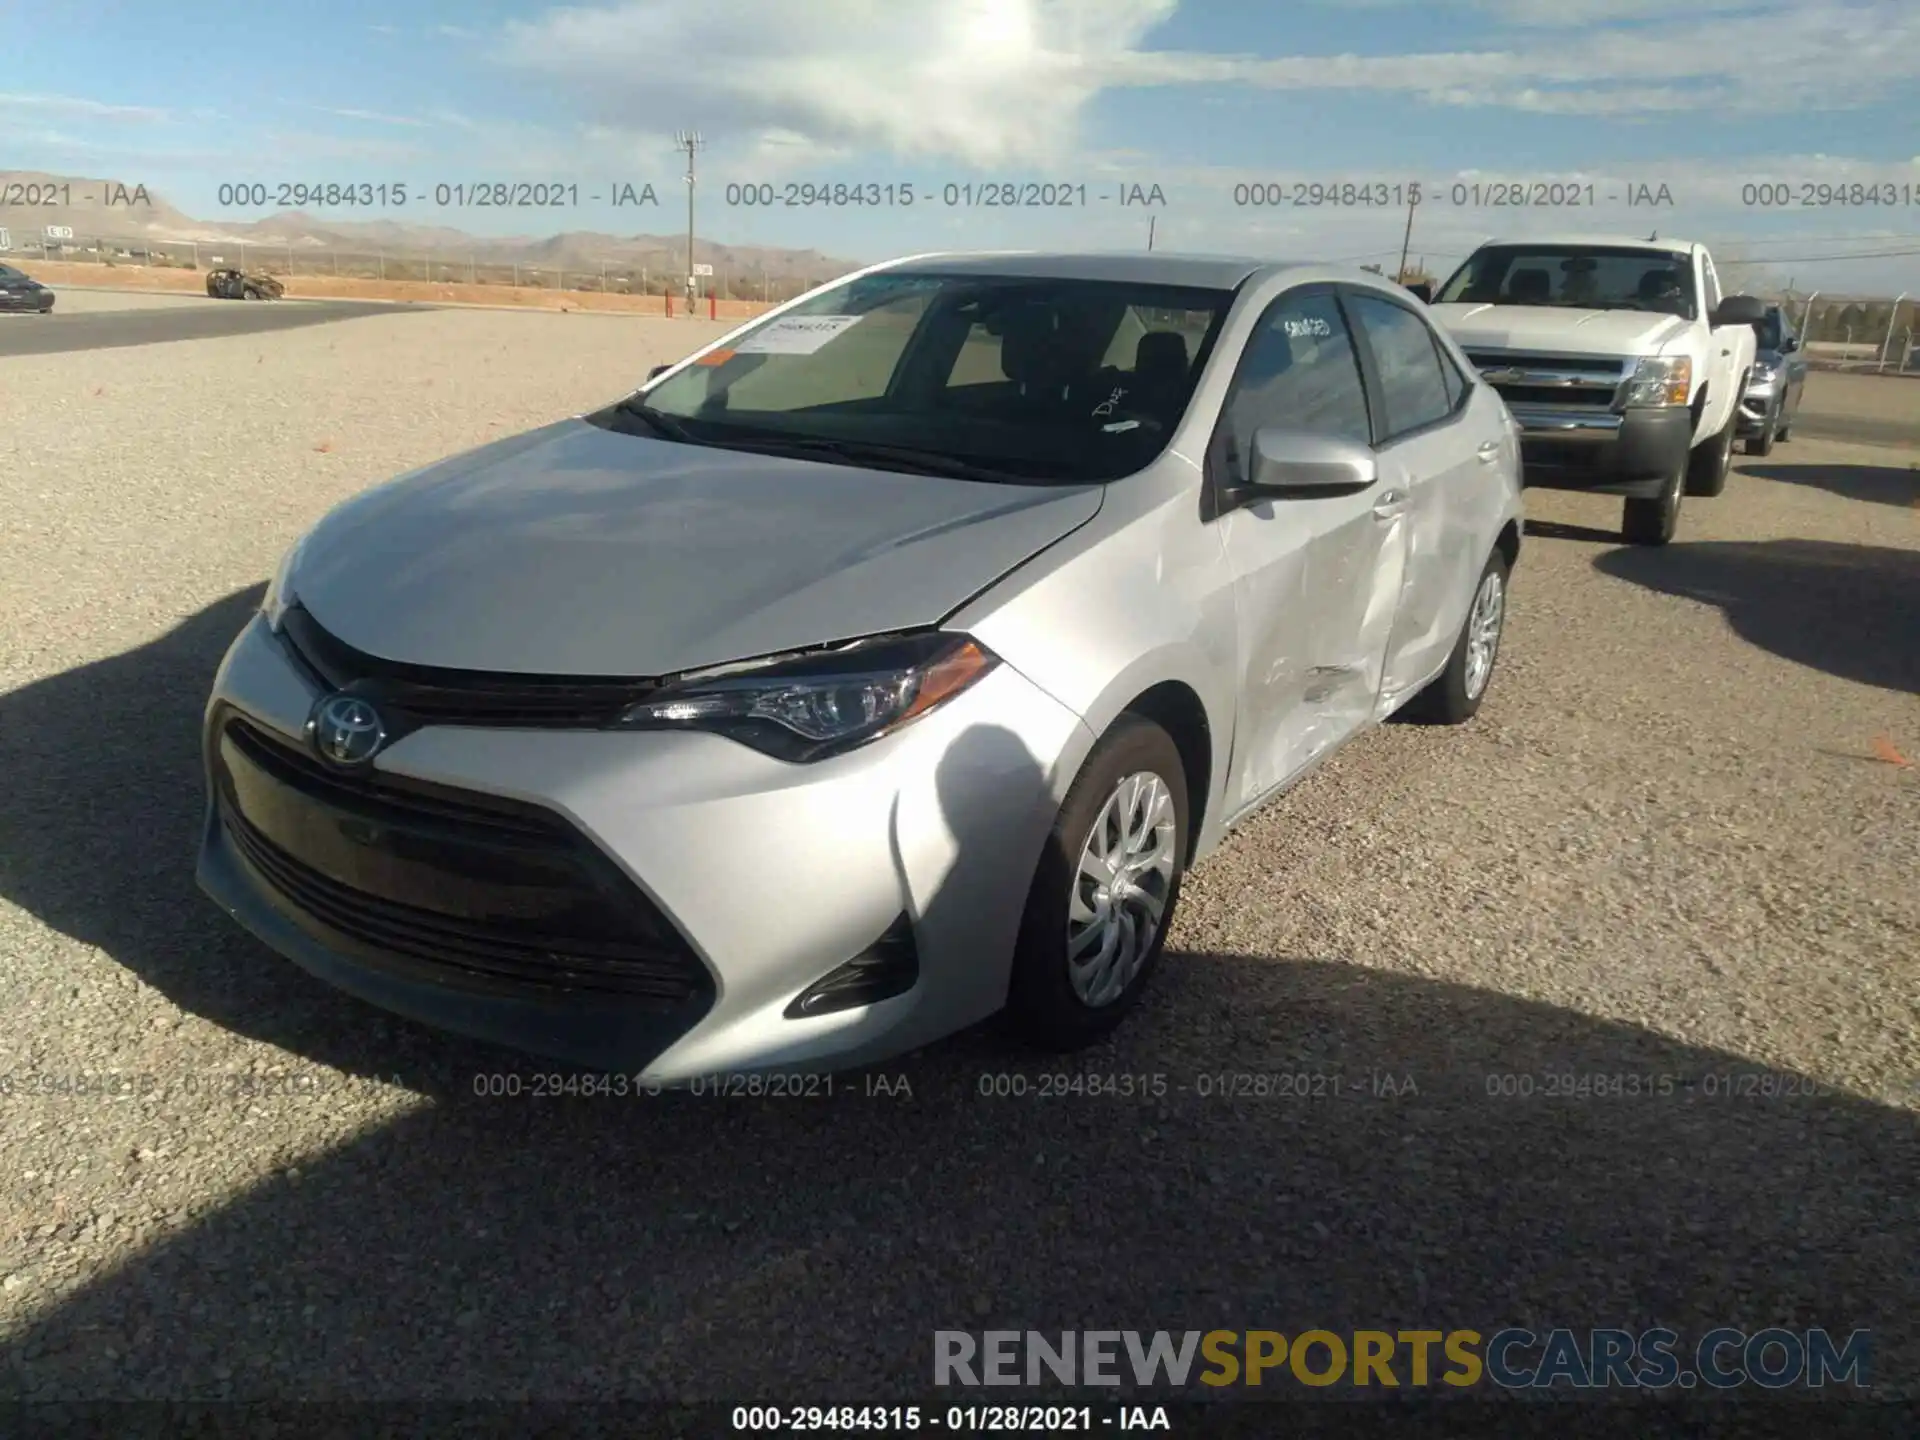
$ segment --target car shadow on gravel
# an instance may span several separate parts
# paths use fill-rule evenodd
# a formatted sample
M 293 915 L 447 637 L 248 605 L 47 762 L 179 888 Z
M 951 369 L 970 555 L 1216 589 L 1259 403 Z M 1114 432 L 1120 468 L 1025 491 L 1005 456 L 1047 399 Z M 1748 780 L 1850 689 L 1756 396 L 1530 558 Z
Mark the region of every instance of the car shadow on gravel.
M 1534 519 L 1525 521 L 1524 532 L 1526 537 L 1615 545 L 1622 543 L 1623 537 L 1619 531 L 1565 522 Z
M 1920 1188 L 1920 1133 L 1913 1114 L 1635 1028 L 1495 993 L 1310 957 L 1169 953 L 1147 1004 L 1107 1043 L 1039 1062 L 980 1029 L 889 1064 L 776 1099 L 634 1092 L 537 1096 L 545 1066 L 392 1020 L 309 979 L 247 938 L 194 889 L 190 869 L 201 813 L 197 721 L 218 655 L 257 601 L 257 590 L 229 598 L 147 646 L 0 697 L 0 895 L 105 953 L 191 1011 L 352 1075 L 397 1075 L 418 1106 L 155 1237 L 115 1271 L 14 1325 L 0 1347 L 0 1394 L 48 1399 L 605 1398 L 880 1400 L 926 1389 L 935 1328 L 1398 1329 L 1666 1325 L 1694 1339 L 1717 1325 L 1874 1330 L 1874 1382 L 1882 1389 L 1920 1374 L 1907 1321 L 1920 1301 L 1909 1249 Z M 344 1097 L 317 1067 L 312 1092 L 218 1100 L 298 1145 Z M 973 764 L 1009 760 L 991 726 Z
M 1920 505 L 1920 464 L 1882 466 L 1743 463 L 1738 468 L 1740 473 L 1764 480 L 1823 490 L 1843 498 L 1904 508 Z
M 366 1007 L 343 1005 L 338 993 L 270 954 L 202 895 L 192 879 L 206 796 L 200 754 L 200 719 L 221 657 L 258 605 L 265 587 L 256 585 L 209 606 L 148 645 L 23 686 L 0 697 L 0 884 L 0 895 L 62 933 L 97 948 L 190 1013 L 356 1074 L 404 1068 L 423 1032 Z
M 1793 539 L 1761 542 L 1703 542 L 1644 549 L 1630 548 L 1601 553 L 1592 561 L 1599 571 L 1655 590 L 1721 606 L 1733 631 L 1749 642 L 1783 658 L 1855 682 L 1906 693 L 1920 693 L 1920 552 L 1884 547 Z
M 1920 1154 L 1914 1115 L 1636 1029 L 1509 997 L 1322 960 L 1171 954 L 1150 1008 L 1104 1048 L 1035 1066 L 969 1037 L 804 1098 L 475 1098 L 464 1085 L 292 1173 L 275 1176 L 20 1329 L 5 1343 L 0 1385 L 24 1397 L 229 1399 L 910 1397 L 929 1387 L 934 1329 L 1494 1329 L 1665 1325 L 1694 1341 L 1718 1326 L 1873 1331 L 1870 1379 L 1882 1395 L 1915 1377 L 1910 1321 L 1920 1294 L 1911 1260 Z M 1101 1077 L 1098 1095 L 1047 1076 Z

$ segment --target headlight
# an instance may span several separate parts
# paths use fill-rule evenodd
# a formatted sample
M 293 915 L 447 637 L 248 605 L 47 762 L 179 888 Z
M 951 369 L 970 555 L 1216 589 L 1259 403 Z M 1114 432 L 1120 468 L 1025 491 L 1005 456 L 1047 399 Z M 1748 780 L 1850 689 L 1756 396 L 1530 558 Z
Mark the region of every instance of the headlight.
M 1643 357 L 1628 383 L 1625 403 L 1629 406 L 1682 406 L 1687 404 L 1691 388 L 1691 361 L 1689 357 Z
M 990 651 L 968 637 L 941 631 L 858 642 L 827 652 L 724 667 L 682 676 L 662 691 L 629 709 L 618 723 L 627 728 L 705 730 L 725 735 L 775 758 L 798 762 L 812 761 L 860 746 L 915 720 L 970 687 L 1000 662 Z
M 261 611 L 271 628 L 277 631 L 286 612 L 295 599 L 291 578 L 305 542 L 303 535 L 283 556 L 262 598 Z
M 1752 370 L 1750 379 L 1754 381 L 1767 382 L 1776 379 L 1778 375 L 1778 365 L 1765 362 L 1757 362 Z

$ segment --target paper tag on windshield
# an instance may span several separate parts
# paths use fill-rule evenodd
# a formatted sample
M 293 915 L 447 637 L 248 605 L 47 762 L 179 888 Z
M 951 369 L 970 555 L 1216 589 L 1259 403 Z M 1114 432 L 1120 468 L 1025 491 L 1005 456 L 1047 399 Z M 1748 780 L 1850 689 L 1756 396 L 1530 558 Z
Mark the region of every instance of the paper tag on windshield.
M 735 354 L 810 354 L 863 318 L 855 315 L 825 315 L 817 316 L 779 318 L 733 346 Z

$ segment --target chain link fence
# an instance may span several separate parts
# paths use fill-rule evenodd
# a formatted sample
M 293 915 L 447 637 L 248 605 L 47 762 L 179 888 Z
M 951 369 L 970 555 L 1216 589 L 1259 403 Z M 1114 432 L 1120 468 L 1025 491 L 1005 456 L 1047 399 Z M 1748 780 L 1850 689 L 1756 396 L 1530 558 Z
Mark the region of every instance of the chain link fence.
M 1848 368 L 1869 368 L 1920 373 L 1920 302 L 1906 296 L 1899 299 L 1788 292 L 1775 297 L 1790 317 L 1812 359 L 1823 359 Z

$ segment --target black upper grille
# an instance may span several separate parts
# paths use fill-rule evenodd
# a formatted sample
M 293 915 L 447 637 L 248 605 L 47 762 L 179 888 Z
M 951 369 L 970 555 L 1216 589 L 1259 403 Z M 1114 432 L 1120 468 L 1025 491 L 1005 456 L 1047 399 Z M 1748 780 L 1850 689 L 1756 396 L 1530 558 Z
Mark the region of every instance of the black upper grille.
M 228 714 L 216 728 L 212 761 L 221 815 L 237 849 L 303 927 L 377 965 L 462 988 L 511 993 L 602 992 L 671 1010 L 713 994 L 709 973 L 674 927 L 609 859 L 558 816 L 531 806 L 383 777 L 365 779 L 337 772 L 237 715 Z
M 508 674 L 416 665 L 382 659 L 357 650 L 326 631 L 303 606 L 290 606 L 281 625 L 282 639 L 299 662 L 330 690 L 353 690 L 382 709 L 422 724 L 485 726 L 508 728 L 600 728 L 615 722 L 623 712 L 658 689 L 658 681 Z
M 1621 360 L 1606 357 L 1484 352 L 1468 350 L 1467 355 L 1476 368 L 1481 370 L 1511 367 L 1525 369 L 1540 369 L 1592 375 L 1599 379 L 1618 381 L 1622 374 Z

